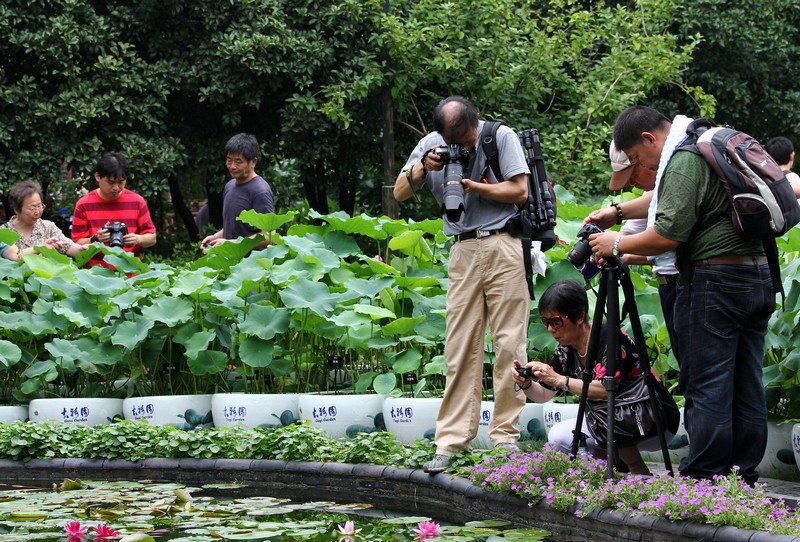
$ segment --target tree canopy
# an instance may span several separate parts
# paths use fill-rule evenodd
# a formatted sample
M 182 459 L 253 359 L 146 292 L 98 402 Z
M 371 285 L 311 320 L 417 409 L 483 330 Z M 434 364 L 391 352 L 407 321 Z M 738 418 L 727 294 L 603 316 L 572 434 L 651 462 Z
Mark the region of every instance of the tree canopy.
M 67 179 L 89 175 L 100 153 L 113 149 L 128 155 L 134 173 L 129 187 L 145 195 L 160 215 L 162 194 L 168 190 L 176 213 L 195 236 L 187 197 L 218 199 L 225 177 L 223 147 L 229 136 L 242 131 L 254 133 L 261 141 L 263 158 L 258 170 L 272 183 L 280 209 L 303 201 L 322 213 L 338 208 L 352 213 L 359 208 L 378 214 L 384 172 L 394 169 L 392 158 L 402 163 L 417 138 L 426 131 L 434 104 L 448 94 L 461 94 L 473 100 L 486 118 L 501 118 L 517 129 L 535 127 L 540 131 L 552 176 L 580 196 L 604 193 L 607 146 L 615 116 L 627 105 L 653 102 L 667 113 L 715 115 L 763 138 L 776 128 L 789 137 L 796 136 L 800 100 L 792 85 L 800 11 L 794 0 L 767 3 L 755 13 L 739 0 L 721 10 L 719 0 L 636 0 L 625 2 L 598 0 L 396 1 L 356 0 L 322 3 L 305 0 L 254 0 L 223 2 L 208 0 L 93 0 L 7 0 L 0 9 L 0 193 L 17 180 L 38 179 L 61 206 L 73 204 L 78 188 Z

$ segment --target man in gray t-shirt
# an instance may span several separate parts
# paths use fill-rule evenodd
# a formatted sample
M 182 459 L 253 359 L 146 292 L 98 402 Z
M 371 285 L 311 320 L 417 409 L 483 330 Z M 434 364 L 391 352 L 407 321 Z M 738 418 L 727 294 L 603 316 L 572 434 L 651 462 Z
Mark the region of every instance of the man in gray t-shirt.
M 241 133 L 232 137 L 226 145 L 226 165 L 233 178 L 226 184 L 223 194 L 223 228 L 214 234 L 205 237 L 201 242 L 201 248 L 207 248 L 228 241 L 234 241 L 243 237 L 266 236 L 265 232 L 237 220 L 242 211 L 251 209 L 261 213 L 274 213 L 274 200 L 271 188 L 267 182 L 254 171 L 260 154 L 257 140 L 253 135 Z M 266 241 L 260 246 L 266 245 Z
M 444 162 L 430 149 L 443 144 L 458 144 L 471 154 L 473 165 L 465 168 L 465 178 L 460 181 L 464 191 L 464 211 L 455 222 L 444 217 L 444 232 L 456 239 L 451 248 L 448 271 L 449 283 L 446 302 L 446 328 L 445 355 L 447 370 L 444 395 L 436 426 L 436 455 L 423 469 L 432 474 L 444 471 L 450 464 L 453 454 L 467 448 L 476 436 L 481 419 L 487 420 L 489 413 L 481 411 L 485 332 L 489 323 L 491 327 L 495 359 L 493 368 L 494 408 L 489 427 L 489 437 L 494 446 L 515 447 L 519 436 L 517 422 L 526 397 L 515 389 L 512 374 L 514 360 L 525 361 L 530 302 L 523 260 L 521 241 L 508 233 L 506 223 L 517 215 L 516 204 L 526 202 L 528 191 L 528 168 L 518 136 L 508 127 L 500 125 L 496 135 L 500 169 L 503 179 L 497 179 L 485 163 L 480 134 L 483 124 L 474 105 L 460 96 L 452 96 L 439 103 L 434 113 L 434 132 L 421 139 L 395 182 L 394 195 L 398 202 L 410 198 L 423 184 L 431 190 L 439 203 L 443 202 Z

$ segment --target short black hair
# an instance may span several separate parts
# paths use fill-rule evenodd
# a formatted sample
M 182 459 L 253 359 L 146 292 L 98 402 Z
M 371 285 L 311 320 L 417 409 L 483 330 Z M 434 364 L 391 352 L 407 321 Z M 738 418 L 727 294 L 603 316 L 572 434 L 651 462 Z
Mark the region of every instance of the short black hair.
M 780 165 L 788 164 L 791 159 L 791 155 L 794 151 L 793 143 L 787 138 L 780 135 L 769 140 L 765 145 L 765 149 L 770 156 Z
M 24 201 L 33 194 L 37 193 L 43 200 L 43 196 L 41 186 L 36 181 L 30 180 L 25 180 L 15 183 L 10 189 L 8 195 L 9 204 L 15 213 L 21 212 Z
M 100 177 L 104 177 L 112 179 L 122 179 L 127 180 L 130 176 L 130 171 L 128 161 L 122 154 L 115 152 L 107 152 L 101 156 L 96 166 L 95 171 Z
M 450 96 L 440 101 L 434 110 L 433 121 L 434 128 L 448 143 L 463 138 L 472 129 L 477 128 L 479 121 L 479 115 L 477 109 L 470 101 L 463 97 L 459 96 Z M 453 103 L 458 105 L 454 107 L 445 107 Z M 446 108 L 448 112 L 444 112 Z
M 671 122 L 671 120 L 658 111 L 652 108 L 644 106 L 634 106 L 626 109 L 619 115 L 615 122 L 614 129 L 614 142 L 617 148 L 624 152 L 641 142 L 641 134 L 644 132 L 653 132 Z
M 243 156 L 248 162 L 254 159 L 258 160 L 260 156 L 260 150 L 258 141 L 254 135 L 245 133 L 240 133 L 231 137 L 225 145 L 225 151 L 226 155 L 231 154 L 237 154 Z
M 585 321 L 589 322 L 588 308 L 588 298 L 584 288 L 577 280 L 563 280 L 551 284 L 545 291 L 540 298 L 538 304 L 538 310 L 540 314 L 547 310 L 560 313 L 566 316 L 573 322 L 577 322 L 579 317 L 584 316 Z

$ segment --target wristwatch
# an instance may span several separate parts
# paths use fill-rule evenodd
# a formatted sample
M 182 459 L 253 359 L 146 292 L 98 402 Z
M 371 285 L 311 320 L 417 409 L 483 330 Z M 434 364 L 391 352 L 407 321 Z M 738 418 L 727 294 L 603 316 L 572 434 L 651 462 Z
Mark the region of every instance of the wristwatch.
M 616 238 L 615 239 L 612 245 L 612 256 L 617 257 L 621 255 L 619 248 L 620 238 L 621 240 L 622 235 L 621 235 Z
M 561 389 L 564 391 L 568 392 L 569 390 L 569 376 L 565 376 L 565 382 Z

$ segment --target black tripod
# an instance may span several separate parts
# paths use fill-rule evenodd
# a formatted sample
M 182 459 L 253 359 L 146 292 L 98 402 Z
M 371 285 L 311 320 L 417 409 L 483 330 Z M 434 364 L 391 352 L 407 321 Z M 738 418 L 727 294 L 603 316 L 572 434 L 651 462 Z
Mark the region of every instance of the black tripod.
M 671 475 L 673 472 L 664 432 L 664 415 L 654 387 L 655 378 L 652 373 L 640 320 L 634 297 L 634 292 L 627 266 L 617 257 L 607 258 L 607 263 L 601 270 L 601 277 L 590 335 L 585 368 L 582 372 L 582 389 L 571 452 L 573 457 L 577 457 L 588 396 L 589 386 L 593 379 L 595 366 L 598 359 L 601 328 L 605 307 L 607 318 L 607 350 L 609 357 L 606 362 L 606 374 L 601 380 L 607 392 L 607 405 L 608 427 L 606 439 L 607 478 L 612 479 L 617 449 L 614 427 L 614 412 L 618 382 L 614 377 L 618 367 L 623 367 L 619 342 L 620 317 L 619 286 L 621 285 L 629 314 L 631 326 L 644 380 L 649 392 L 651 404 L 656 415 L 656 425 L 666 469 Z

